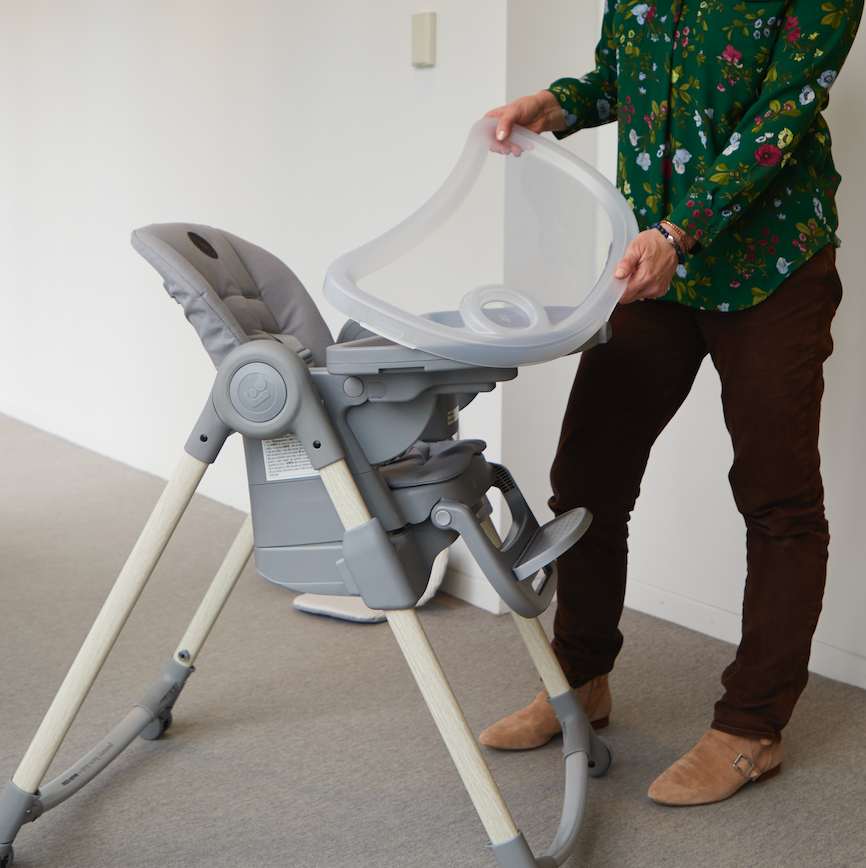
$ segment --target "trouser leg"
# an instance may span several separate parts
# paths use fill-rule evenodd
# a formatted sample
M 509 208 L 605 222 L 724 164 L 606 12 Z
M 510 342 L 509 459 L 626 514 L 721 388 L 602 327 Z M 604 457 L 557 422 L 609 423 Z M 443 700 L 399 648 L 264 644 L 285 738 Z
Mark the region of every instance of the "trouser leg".
M 736 503 L 746 522 L 748 569 L 743 608 L 743 634 L 735 660 L 723 673 L 724 696 L 716 705 L 713 728 L 736 735 L 778 738 L 806 684 L 811 641 L 821 609 L 825 581 L 829 534 L 825 517 L 818 445 L 820 407 L 823 390 L 822 365 L 833 349 L 829 326 L 842 295 L 832 247 L 826 247 L 790 277 L 771 297 L 753 309 L 731 314 L 703 313 L 698 320 L 722 382 L 725 417 L 735 450 L 730 480 Z
M 624 601 L 627 555 L 627 522 L 635 503 L 651 446 L 686 397 L 707 349 L 695 323 L 695 311 L 666 302 L 641 302 L 616 308 L 612 318 L 613 336 L 611 342 L 583 354 L 564 419 L 560 441 L 551 473 L 553 496 L 549 504 L 556 514 L 585 505 L 593 515 L 593 523 L 580 541 L 557 561 L 559 580 L 552 646 L 572 687 L 580 686 L 596 676 L 610 671 L 623 642 L 618 626 Z

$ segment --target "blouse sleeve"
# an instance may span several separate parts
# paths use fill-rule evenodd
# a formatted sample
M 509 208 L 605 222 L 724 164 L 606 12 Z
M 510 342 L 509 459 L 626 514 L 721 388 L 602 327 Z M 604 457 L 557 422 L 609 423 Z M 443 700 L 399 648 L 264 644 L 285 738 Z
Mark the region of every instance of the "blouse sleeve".
M 583 128 L 598 126 L 617 119 L 617 89 L 616 44 L 613 35 L 613 19 L 620 0 L 607 0 L 602 27 L 602 35 L 595 52 L 596 68 L 581 78 L 562 78 L 554 82 L 548 89 L 558 98 L 568 128 L 564 131 L 553 132 L 557 139 L 561 139 Z
M 850 49 L 862 16 L 864 0 L 794 0 L 789 6 L 792 13 L 783 23 L 771 57 L 758 99 L 747 109 L 729 139 L 727 145 L 705 176 L 696 180 L 685 198 L 675 206 L 668 219 L 694 236 L 705 246 L 717 236 L 738 211 L 738 217 L 761 193 L 788 162 L 798 158 L 797 146 L 811 127 L 821 143 L 828 138 L 819 131 L 826 126 L 818 116 L 828 100 L 828 94 Z

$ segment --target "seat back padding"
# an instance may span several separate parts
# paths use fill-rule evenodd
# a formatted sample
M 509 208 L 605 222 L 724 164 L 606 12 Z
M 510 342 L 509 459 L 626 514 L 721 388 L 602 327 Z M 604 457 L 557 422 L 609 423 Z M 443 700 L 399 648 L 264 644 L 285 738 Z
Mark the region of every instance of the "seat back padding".
M 300 352 L 315 366 L 325 366 L 325 349 L 334 341 L 315 304 L 295 274 L 279 259 L 263 249 L 231 234 L 208 226 L 182 223 L 150 225 L 132 232 L 132 246 L 162 275 L 166 290 L 183 307 L 186 317 L 196 330 L 206 350 L 217 367 L 229 352 L 240 344 L 257 339 L 281 340 Z

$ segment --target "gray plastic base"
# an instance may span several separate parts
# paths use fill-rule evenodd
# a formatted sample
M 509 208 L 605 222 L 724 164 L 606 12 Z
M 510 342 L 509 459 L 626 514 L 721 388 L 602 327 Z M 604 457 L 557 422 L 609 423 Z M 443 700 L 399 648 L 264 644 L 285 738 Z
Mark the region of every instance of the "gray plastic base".
M 24 792 L 10 780 L 0 793 L 0 864 L 12 854 L 12 844 L 21 826 L 36 819 L 42 811 L 35 807 L 38 796 Z M 6 864 L 11 864 L 11 858 Z
M 498 845 L 487 844 L 501 868 L 557 868 L 558 862 L 546 856 L 535 859 L 522 833 L 518 833 L 517 837 Z
M 488 844 L 487 846 L 496 858 L 500 868 L 535 868 L 537 863 L 522 833 L 520 833 L 514 838 L 498 845 Z
M 404 546 L 399 556 L 378 519 L 373 519 L 345 532 L 342 547 L 343 557 L 337 566 L 345 576 L 347 587 L 352 583 L 368 608 L 388 610 L 413 608 L 426 588 L 429 571 L 424 569 L 423 558 L 419 550 L 410 545 Z

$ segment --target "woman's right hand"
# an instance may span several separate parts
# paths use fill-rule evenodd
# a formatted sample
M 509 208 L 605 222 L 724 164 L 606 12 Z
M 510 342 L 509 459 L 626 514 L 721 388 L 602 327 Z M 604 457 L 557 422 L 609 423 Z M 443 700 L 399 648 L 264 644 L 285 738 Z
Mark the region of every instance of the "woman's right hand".
M 678 257 L 672 245 L 654 228 L 640 232 L 630 243 L 623 258 L 618 264 L 615 271 L 615 277 L 619 279 L 629 278 L 619 304 L 627 304 L 646 298 L 657 298 L 667 294 L 678 265 Z
M 485 116 L 499 119 L 496 131 L 496 141 L 502 144 L 501 152 L 519 155 L 520 149 L 506 141 L 511 133 L 513 126 L 517 124 L 533 132 L 540 133 L 545 131 L 566 130 L 565 119 L 555 94 L 545 90 L 533 95 L 519 98 L 507 105 L 489 111 Z

